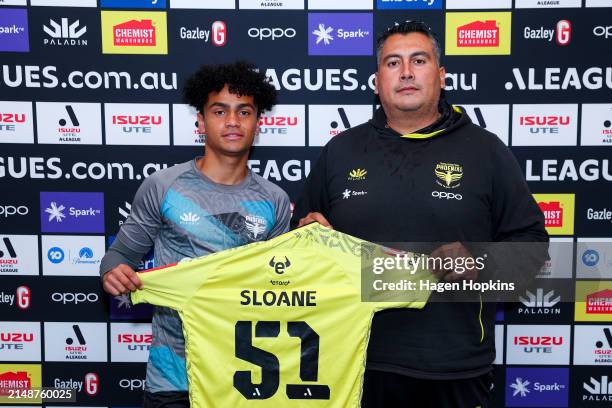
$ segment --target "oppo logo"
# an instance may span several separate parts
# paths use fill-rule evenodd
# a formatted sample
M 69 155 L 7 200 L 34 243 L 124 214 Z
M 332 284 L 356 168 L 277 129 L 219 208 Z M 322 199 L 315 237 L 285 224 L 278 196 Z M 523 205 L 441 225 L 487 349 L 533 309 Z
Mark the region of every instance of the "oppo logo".
M 560 20 L 556 26 L 556 40 L 557 44 L 562 45 L 566 45 L 570 42 L 571 38 L 571 23 L 567 20 Z
M 29 308 L 30 307 L 31 297 L 31 292 L 28 286 L 20 286 L 16 289 L 16 293 L 17 305 L 20 309 L 25 310 Z
M 13 215 L 22 215 L 22 216 L 26 215 L 30 212 L 29 211 L 28 207 L 24 206 L 17 206 L 19 207 L 11 206 L 0 206 L 0 217 L 3 216 L 6 218 Z
M 145 383 L 145 379 L 121 379 L 118 385 L 122 388 L 131 390 L 135 390 L 139 389 L 144 390 Z
M 215 21 L 212 25 L 212 43 L 216 46 L 225 46 L 227 39 L 227 33 L 226 24 L 222 21 Z
M 276 27 L 274 28 L 257 28 L 253 27 L 248 30 L 249 37 L 254 38 L 258 38 L 261 40 L 271 38 L 273 42 L 275 39 L 284 37 L 289 38 L 293 38 L 296 34 L 296 30 L 292 28 L 288 28 L 284 29 Z
M 99 378 L 97 374 L 93 373 L 87 373 L 84 378 L 85 385 L 84 388 L 84 392 L 88 395 L 92 396 L 97 394 L 99 390 Z
M 96 293 L 87 293 L 89 294 L 81 293 L 62 293 L 56 292 L 51 295 L 51 299 L 55 302 L 60 302 L 64 304 L 70 303 L 75 304 L 86 302 L 94 303 L 98 301 L 99 297 Z
M 440 199 L 452 200 L 450 199 L 458 200 L 462 200 L 462 195 L 460 194 L 448 192 L 432 191 L 432 197 Z
M 601 26 L 597 26 L 593 28 L 593 33 L 595 36 L 608 38 L 612 37 L 612 26 L 605 26 L 607 27 Z

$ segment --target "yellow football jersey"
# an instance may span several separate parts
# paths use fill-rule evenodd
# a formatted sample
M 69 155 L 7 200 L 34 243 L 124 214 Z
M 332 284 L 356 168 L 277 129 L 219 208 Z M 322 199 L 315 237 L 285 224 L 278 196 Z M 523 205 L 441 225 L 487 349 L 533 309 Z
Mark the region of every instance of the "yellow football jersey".
M 360 403 L 367 345 L 373 313 L 386 308 L 399 307 L 423 308 L 425 301 L 381 302 L 362 302 L 361 283 L 362 256 L 365 260 L 385 252 L 385 248 L 315 224 L 311 224 L 266 241 L 231 249 L 173 265 L 138 273 L 145 288 L 132 293 L 133 303 L 149 303 L 176 309 L 182 318 L 185 341 L 191 407 L 358 407 Z M 427 272 L 419 270 L 411 279 L 423 277 Z

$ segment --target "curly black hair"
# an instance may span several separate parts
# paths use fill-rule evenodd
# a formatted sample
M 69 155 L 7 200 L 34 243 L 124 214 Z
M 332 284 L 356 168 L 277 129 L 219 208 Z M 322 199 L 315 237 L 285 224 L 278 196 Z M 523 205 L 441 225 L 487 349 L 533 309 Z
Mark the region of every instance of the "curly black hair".
M 232 64 L 204 65 L 187 80 L 183 89 L 183 95 L 186 102 L 202 113 L 210 92 L 220 92 L 227 84 L 230 93 L 239 95 L 252 96 L 258 111 L 258 115 L 265 111 L 270 110 L 277 102 L 277 91 L 262 72 L 257 72 L 254 64 L 244 61 L 238 61 Z

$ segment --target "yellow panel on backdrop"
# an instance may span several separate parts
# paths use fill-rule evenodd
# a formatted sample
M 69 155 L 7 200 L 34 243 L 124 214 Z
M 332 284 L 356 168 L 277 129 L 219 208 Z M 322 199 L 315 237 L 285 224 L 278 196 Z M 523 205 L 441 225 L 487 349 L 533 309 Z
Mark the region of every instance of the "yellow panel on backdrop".
M 167 28 L 167 21 L 166 12 L 144 12 L 122 11 L 101 11 L 102 49 L 103 54 L 168 54 Z

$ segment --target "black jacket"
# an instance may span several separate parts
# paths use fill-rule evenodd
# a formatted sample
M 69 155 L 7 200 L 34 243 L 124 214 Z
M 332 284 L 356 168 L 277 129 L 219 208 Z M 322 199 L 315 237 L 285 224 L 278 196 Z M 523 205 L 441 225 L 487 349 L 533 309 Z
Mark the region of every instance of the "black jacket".
M 473 124 L 466 113 L 443 102 L 441 106 L 442 117 L 435 123 L 417 133 L 403 136 L 386 126 L 386 117 L 382 108 L 377 110 L 372 120 L 335 136 L 324 148 L 308 179 L 294 210 L 293 224 L 310 211 L 321 212 L 335 229 L 372 242 L 421 242 L 442 243 L 451 242 L 548 241 L 543 216 L 527 186 L 520 168 L 510 150 L 493 134 Z M 397 373 L 422 378 L 465 378 L 477 376 L 489 370 L 494 359 L 494 326 L 495 304 L 478 302 L 472 303 L 428 303 L 423 310 L 396 309 L 377 313 L 374 318 L 367 358 L 367 368 Z

